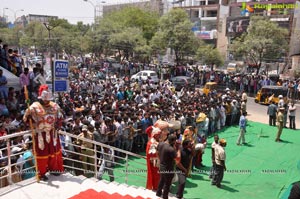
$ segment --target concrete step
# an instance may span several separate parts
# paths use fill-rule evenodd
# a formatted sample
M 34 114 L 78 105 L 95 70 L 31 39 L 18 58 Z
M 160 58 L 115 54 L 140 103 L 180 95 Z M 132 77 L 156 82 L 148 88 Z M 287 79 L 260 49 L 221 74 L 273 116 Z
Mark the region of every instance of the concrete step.
M 154 199 L 158 198 L 153 191 L 145 189 L 144 187 L 133 186 L 129 186 L 126 184 L 121 184 L 117 182 L 109 182 L 105 180 L 100 181 L 95 178 L 87 178 L 84 176 L 74 176 L 68 173 L 66 173 L 59 176 L 54 176 L 50 175 L 47 182 L 40 181 L 40 183 L 37 183 L 34 178 L 24 181 L 15 184 L 5 188 L 0 189 L 0 199 L 10 199 L 14 198 L 21 199 L 36 199 L 40 198 L 47 199 L 64 199 L 69 198 L 75 195 L 85 191 L 89 189 L 93 189 L 97 192 L 105 191 L 107 194 L 119 194 L 125 197 L 125 196 L 129 195 L 135 198 L 149 198 Z M 170 195 L 170 199 L 176 198 Z

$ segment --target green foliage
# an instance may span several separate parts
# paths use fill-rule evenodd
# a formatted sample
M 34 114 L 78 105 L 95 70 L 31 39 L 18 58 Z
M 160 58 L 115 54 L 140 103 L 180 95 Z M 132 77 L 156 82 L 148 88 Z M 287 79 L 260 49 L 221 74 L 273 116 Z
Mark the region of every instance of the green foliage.
M 3 42 L 7 44 L 10 44 L 12 40 L 13 33 L 12 29 L 5 28 L 1 28 L 0 31 L 0 37 Z
M 175 56 L 177 64 L 182 60 L 184 56 L 192 55 L 195 54 L 197 48 L 198 48 L 197 44 L 199 43 L 198 39 L 196 38 L 191 30 L 193 25 L 190 21 L 185 11 L 180 9 L 174 9 L 159 19 L 159 29 L 154 36 L 151 42 L 151 45 L 156 51 L 161 52 L 167 48 L 171 48 L 175 52 Z
M 197 51 L 197 58 L 204 64 L 206 64 L 212 67 L 214 66 L 212 65 L 220 66 L 224 64 L 224 61 L 218 49 L 214 48 L 210 45 L 202 45 Z
M 148 44 L 157 30 L 159 17 L 157 13 L 151 11 L 143 10 L 139 8 L 135 7 L 128 7 L 111 13 L 104 17 L 96 28 L 95 33 L 95 40 L 97 44 L 97 48 L 106 52 L 109 50 L 116 50 L 120 53 L 124 54 L 124 58 L 128 59 L 134 55 L 137 55 L 136 59 L 137 58 L 145 59 L 150 53 L 151 55 L 151 50 Z M 150 51 L 145 52 L 146 49 Z
M 110 32 L 111 33 L 119 32 L 123 30 L 125 28 L 137 28 L 141 30 L 142 32 L 142 36 L 148 41 L 150 41 L 154 34 L 157 29 L 159 16 L 157 13 L 151 11 L 143 10 L 139 8 L 135 7 L 125 7 L 125 8 L 115 12 L 113 12 L 104 17 L 99 24 L 101 30 L 105 29 L 106 33 Z
M 20 39 L 20 46 L 26 47 L 28 48 L 35 47 L 40 52 L 46 52 L 46 51 L 48 47 L 48 42 L 47 37 L 48 39 L 48 34 L 47 30 L 44 26 L 44 25 L 39 22 L 33 22 L 29 24 L 28 24 L 24 30 L 23 31 L 22 37 Z
M 138 46 L 142 46 L 146 44 L 146 40 L 142 37 L 142 32 L 140 29 L 136 28 L 126 28 L 121 32 L 115 33 L 110 36 L 109 42 L 110 46 L 116 49 L 121 50 L 124 52 L 124 59 L 125 57 L 128 61 L 130 55 L 133 55 L 134 49 Z
M 248 33 L 244 33 L 240 38 L 236 39 L 230 47 L 233 54 L 237 57 L 242 57 L 247 60 L 248 63 L 255 64 L 258 66 L 257 71 L 258 74 L 262 62 L 270 60 L 276 60 L 282 57 L 283 53 L 287 50 L 288 46 L 288 39 L 287 41 L 288 32 L 286 29 L 279 27 L 277 23 L 271 21 L 267 18 L 259 17 L 252 17 L 248 29 Z
M 7 28 L 7 23 L 3 22 L 5 21 L 0 20 L 0 29 L 5 28 Z

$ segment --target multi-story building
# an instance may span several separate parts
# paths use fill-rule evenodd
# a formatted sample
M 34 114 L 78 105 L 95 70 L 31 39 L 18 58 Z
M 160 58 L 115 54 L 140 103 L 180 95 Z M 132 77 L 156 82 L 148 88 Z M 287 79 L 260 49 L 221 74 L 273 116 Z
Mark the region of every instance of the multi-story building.
M 114 11 L 116 11 L 129 6 L 134 6 L 138 7 L 142 9 L 146 9 L 158 12 L 161 16 L 164 12 L 164 5 L 163 0 L 145 0 L 143 1 L 134 1 L 129 3 L 113 4 L 107 5 L 103 4 L 102 10 L 103 14 L 103 16 Z
M 217 36 L 218 22 L 218 18 L 220 7 L 222 0 L 185 0 L 183 1 L 177 1 L 177 3 L 174 3 L 174 7 L 184 9 L 188 14 L 191 20 L 194 24 L 193 31 L 194 31 L 196 36 L 204 40 L 208 43 L 214 44 L 217 45 Z
M 195 25 L 193 30 L 198 37 L 204 40 L 208 43 L 214 44 L 227 61 L 232 58 L 231 53 L 228 51 L 230 43 L 237 37 L 247 30 L 251 16 L 256 15 L 265 16 L 269 16 L 271 21 L 275 21 L 282 27 L 289 29 L 289 37 L 290 41 L 289 52 L 286 57 L 293 55 L 297 56 L 293 60 L 299 60 L 298 55 L 300 52 L 300 20 L 299 22 L 300 8 L 299 1 L 295 0 L 218 0 L 184 0 L 182 1 L 176 1 L 175 7 L 176 7 L 186 10 L 191 20 Z M 245 5 L 253 9 L 251 11 L 245 11 Z
M 292 56 L 293 62 L 292 66 L 295 67 L 300 63 L 300 6 L 300 2 L 296 0 L 215 0 L 175 0 L 171 1 L 165 0 L 146 0 L 136 2 L 113 5 L 103 5 L 103 15 L 115 10 L 123 8 L 127 6 L 136 6 L 142 8 L 146 8 L 157 11 L 162 15 L 174 8 L 184 9 L 188 14 L 191 20 L 194 24 L 193 30 L 196 36 L 208 43 L 215 45 L 226 60 L 230 60 L 232 57 L 228 49 L 231 42 L 237 37 L 247 30 L 251 16 L 255 15 L 264 16 L 269 16 L 270 20 L 278 23 L 282 27 L 289 29 L 289 36 L 290 44 L 288 53 L 285 55 L 285 59 Z M 251 11 L 245 11 L 245 5 L 253 9 Z
M 249 0 L 237 0 L 229 2 L 229 11 L 228 16 L 226 20 L 226 30 L 222 29 L 226 34 L 228 41 L 227 49 L 229 44 L 237 37 L 246 31 L 250 21 L 250 17 L 254 15 L 261 16 L 266 16 L 272 21 L 276 22 L 281 27 L 288 29 L 289 33 L 288 39 L 289 41 L 289 47 L 288 52 L 284 53 L 282 58 L 279 60 L 264 60 L 269 63 L 282 62 L 294 55 L 300 54 L 300 36 L 299 32 L 300 24 L 299 17 L 300 19 L 300 6 L 298 1 L 294 0 L 273 0 L 269 1 L 263 0 L 259 1 Z M 227 58 L 232 58 L 231 53 L 227 51 Z M 295 66 L 295 63 L 291 64 L 290 66 Z

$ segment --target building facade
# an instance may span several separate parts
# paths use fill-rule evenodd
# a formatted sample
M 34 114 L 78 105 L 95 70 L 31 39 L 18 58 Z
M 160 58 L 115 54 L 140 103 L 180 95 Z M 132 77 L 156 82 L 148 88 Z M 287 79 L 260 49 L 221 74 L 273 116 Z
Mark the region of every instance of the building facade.
M 288 30 L 289 47 L 288 52 L 284 53 L 282 57 L 278 60 L 266 60 L 266 63 L 285 65 L 279 62 L 290 62 L 287 67 L 295 71 L 295 66 L 292 62 L 291 56 L 300 53 L 300 33 L 299 35 L 300 21 L 299 19 L 300 15 L 300 6 L 298 1 L 294 0 L 280 0 L 262 1 L 237 0 L 229 2 L 229 14 L 226 20 L 226 36 L 228 40 L 228 44 L 227 49 L 230 44 L 235 38 L 239 36 L 246 31 L 250 21 L 250 16 L 263 16 L 268 17 L 270 21 L 276 22 L 279 26 Z M 227 50 L 226 57 L 228 59 L 232 58 L 230 50 Z
M 159 13 L 159 15 L 163 15 L 164 13 L 164 4 L 163 0 L 149 0 L 145 1 L 138 1 L 130 3 L 126 3 L 116 4 L 107 5 L 103 4 L 102 11 L 104 16 L 112 12 L 128 7 L 133 7 L 131 6 L 137 7 L 143 9 L 154 11 Z
M 300 53 L 300 6 L 300 2 L 295 0 L 259 0 L 261 1 L 253 0 L 185 0 L 176 2 L 174 6 L 186 10 L 191 20 L 195 25 L 193 29 L 197 37 L 204 40 L 208 43 L 214 44 L 226 60 L 230 61 L 233 57 L 229 50 L 229 46 L 234 39 L 246 31 L 250 21 L 250 17 L 254 15 L 261 16 L 268 16 L 271 21 L 275 21 L 282 27 L 288 29 L 289 33 L 289 52 L 284 56 L 288 57 Z
M 222 5 L 222 0 L 186 0 L 184 1 L 178 1 L 174 3 L 174 7 L 184 9 L 187 13 L 191 20 L 194 24 L 193 30 L 196 36 L 201 39 L 205 40 L 207 43 L 214 44 L 215 46 L 219 45 L 217 40 L 218 36 L 218 23 L 219 19 L 220 5 Z

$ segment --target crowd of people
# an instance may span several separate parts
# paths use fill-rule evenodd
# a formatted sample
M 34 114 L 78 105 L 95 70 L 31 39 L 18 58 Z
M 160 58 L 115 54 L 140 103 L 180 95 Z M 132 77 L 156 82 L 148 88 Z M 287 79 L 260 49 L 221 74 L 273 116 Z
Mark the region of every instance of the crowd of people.
M 179 176 L 181 187 L 178 193 L 181 199 L 185 182 L 184 178 L 188 176 L 190 171 L 197 167 L 203 166 L 202 157 L 207 138 L 223 128 L 234 125 L 240 125 L 241 131 L 237 144 L 244 143 L 245 124 L 240 119 L 247 115 L 247 93 L 256 92 L 261 86 L 275 83 L 266 78 L 251 76 L 232 76 L 214 72 L 195 72 L 190 74 L 200 84 L 210 81 L 215 81 L 229 87 L 221 92 L 213 90 L 206 95 L 202 93 L 200 89 L 190 88 L 183 88 L 179 91 L 174 91 L 172 83 L 166 79 L 154 84 L 150 79 L 146 81 L 139 80 L 132 82 L 127 78 L 115 74 L 103 79 L 98 78 L 103 72 L 91 69 L 86 70 L 82 68 L 72 71 L 68 92 L 56 94 L 54 100 L 60 108 L 61 123 L 54 128 L 73 134 L 76 138 L 61 135 L 56 142 L 53 137 L 52 142 L 61 143 L 62 156 L 85 161 L 88 164 L 65 160 L 65 164 L 71 168 L 78 167 L 82 169 L 72 169 L 76 175 L 85 174 L 84 171 L 94 170 L 94 159 L 89 157 L 95 153 L 93 144 L 82 140 L 85 138 L 131 152 L 137 153 L 149 151 L 153 143 L 162 156 L 163 151 L 169 151 L 170 156 L 164 155 L 174 159 L 177 155 L 166 148 L 163 144 L 166 139 L 172 146 L 179 141 L 182 147 L 181 154 L 190 158 L 178 159 L 176 163 L 177 169 L 183 171 L 184 176 Z M 43 73 L 43 68 L 39 63 L 32 70 L 22 66 L 18 73 L 23 90 L 19 91 L 6 87 L 7 80 L 0 69 L 0 89 L 1 93 L 0 110 L 0 136 L 22 131 L 29 130 L 27 102 L 33 105 L 35 101 L 39 101 L 43 105 L 43 100 L 49 101 L 53 99 L 47 95 L 43 96 L 39 90 L 40 86 L 46 83 Z M 214 147 L 218 151 L 213 158 L 214 168 L 212 178 L 212 183 L 220 187 L 225 166 L 225 151 L 226 141 L 215 139 L 217 143 Z M 113 168 L 115 159 L 111 156 L 122 156 L 123 154 L 108 148 L 100 148 L 97 156 L 103 160 L 98 167 L 102 168 L 99 176 L 101 180 L 103 172 L 109 171 L 110 181 L 114 180 L 113 169 L 104 169 L 108 167 Z M 33 165 L 33 155 L 28 152 L 32 148 L 31 143 L 32 138 L 23 136 L 12 140 L 13 153 L 25 152 L 21 159 L 26 160 L 27 168 Z M 171 176 L 166 175 L 160 179 L 161 183 L 147 183 L 147 188 L 157 190 L 157 195 L 166 197 L 167 193 L 162 193 L 162 189 L 167 192 Z M 0 168 L 7 168 L 7 144 L 6 140 L 0 140 Z M 149 127 L 156 127 L 160 128 L 156 135 L 160 135 L 164 128 L 159 125 L 161 120 L 168 123 L 168 135 L 152 140 L 156 137 L 153 128 L 149 133 Z M 46 167 L 42 165 L 43 171 L 39 177 L 46 181 Z M 62 167 L 53 163 L 52 170 L 61 171 Z M 29 91 L 29 100 L 25 97 L 24 88 Z M 37 146 L 41 147 L 38 155 L 43 156 L 43 146 Z M 186 151 L 192 147 L 196 150 L 190 154 Z M 24 169 L 25 165 L 17 165 L 15 169 Z M 25 180 L 29 177 L 27 173 L 21 176 Z M 19 159 L 13 158 L 12 163 L 16 163 Z M 47 135 L 43 135 L 43 140 L 47 140 Z M 161 164 L 163 157 L 155 157 L 159 159 Z M 1 58 L 1 63 L 8 60 Z M 149 165 L 153 164 L 153 156 Z M 37 135 L 36 140 L 42 139 Z M 56 153 L 59 148 L 51 152 Z M 171 76 L 177 74 L 172 72 Z M 52 128 L 49 132 L 55 131 Z
M 145 151 L 148 139 L 148 135 L 145 130 L 160 120 L 167 121 L 175 125 L 177 127 L 169 130 L 176 135 L 176 138 L 184 140 L 183 137 L 188 135 L 183 133 L 187 130 L 193 133 L 189 136 L 196 140 L 192 142 L 206 144 L 206 138 L 222 128 L 237 124 L 242 106 L 246 112 L 245 102 L 246 98 L 242 101 L 240 95 L 227 89 L 224 93 L 217 93 L 213 91 L 207 96 L 203 94 L 198 90 L 183 89 L 179 92 L 174 92 L 172 85 L 169 81 L 163 81 L 158 84 L 154 84 L 150 82 L 138 82 L 130 83 L 125 81 L 121 78 L 114 80 L 100 80 L 94 81 L 89 78 L 89 73 L 84 76 L 80 73 L 79 78 L 71 81 L 70 88 L 70 92 L 57 96 L 56 101 L 62 109 L 61 109 L 64 119 L 60 129 L 77 136 L 77 140 L 66 136 L 61 136 L 62 150 L 62 155 L 66 157 L 73 158 L 87 162 L 87 164 L 79 163 L 65 160 L 65 165 L 82 168 L 72 170 L 76 175 L 87 174 L 83 171 L 93 171 L 94 159 L 84 155 L 92 156 L 95 152 L 93 150 L 93 145 L 81 140 L 82 137 L 113 146 L 128 151 L 137 153 Z M 23 121 L 26 108 L 23 95 L 23 91 L 16 96 L 14 90 L 9 91 L 9 102 L 16 101 L 16 109 L 11 109 L 10 106 L 6 106 L 6 110 L 2 116 L 3 122 L 1 130 L 2 135 L 10 134 L 29 129 L 28 124 Z M 114 180 L 113 169 L 115 159 L 112 159 L 99 165 L 100 169 L 99 179 L 101 179 L 104 172 L 107 171 L 112 182 Z M 21 137 L 17 141 L 13 143 L 15 153 L 20 153 L 21 148 L 26 151 L 30 151 L 32 147 L 28 146 L 28 141 Z M 2 141 L 2 150 L 1 161 L 3 169 L 7 165 L 6 152 L 6 142 Z M 203 166 L 202 161 L 202 153 L 198 153 L 193 160 L 193 168 Z M 30 87 L 30 75 L 28 75 L 29 80 L 23 82 L 29 82 L 28 89 L 32 91 L 31 97 L 33 103 L 37 98 L 34 96 L 39 96 L 38 89 Z M 31 163 L 26 166 L 32 165 L 33 158 L 32 153 L 26 153 L 27 156 L 22 155 L 24 160 L 30 159 Z M 67 152 L 72 151 L 83 154 L 82 156 Z M 21 176 L 24 179 L 28 178 L 28 172 Z M 107 148 L 107 153 L 113 153 L 115 152 Z M 27 77 L 21 74 L 20 79 Z M 123 154 L 115 154 L 117 158 Z M 87 148 L 87 150 L 82 150 L 82 147 Z M 40 177 L 45 180 L 45 175 Z M 3 100 L 3 105 L 7 102 Z M 183 145 L 189 145 L 188 142 Z M 11 162 L 17 162 L 17 159 Z

